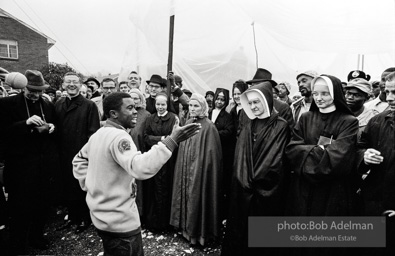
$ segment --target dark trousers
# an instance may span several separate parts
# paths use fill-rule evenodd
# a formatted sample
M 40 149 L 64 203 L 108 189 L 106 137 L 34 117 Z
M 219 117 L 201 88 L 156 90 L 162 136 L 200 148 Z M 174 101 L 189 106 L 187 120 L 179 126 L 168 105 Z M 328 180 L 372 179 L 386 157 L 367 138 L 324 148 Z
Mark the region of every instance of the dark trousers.
M 22 254 L 26 254 L 27 252 L 29 241 L 36 239 L 43 239 L 44 228 L 49 214 L 48 194 L 48 190 L 37 184 L 25 184 L 8 191 L 8 202 L 10 221 L 9 225 L 10 239 L 11 255 Z
M 104 252 L 104 256 L 143 256 L 144 254 L 141 234 L 140 229 L 134 232 L 120 233 L 110 232 L 99 230 L 97 228 L 97 234 L 101 237 L 103 245 Z

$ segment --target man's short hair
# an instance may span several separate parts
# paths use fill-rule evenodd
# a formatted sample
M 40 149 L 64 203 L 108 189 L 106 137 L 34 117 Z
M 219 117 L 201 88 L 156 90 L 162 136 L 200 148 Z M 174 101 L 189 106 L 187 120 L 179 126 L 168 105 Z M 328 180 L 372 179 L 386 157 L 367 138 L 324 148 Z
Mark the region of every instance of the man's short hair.
M 103 83 L 106 82 L 114 82 L 115 86 L 116 84 L 116 83 L 114 79 L 110 78 L 104 78 L 101 83 L 101 86 L 103 86 Z
M 383 73 L 388 72 L 394 72 L 395 71 L 395 67 L 389 67 L 391 68 L 387 68 L 387 69 L 383 71 Z
M 110 111 L 113 110 L 119 111 L 123 103 L 123 99 L 126 98 L 131 98 L 131 96 L 129 94 L 121 92 L 115 92 L 105 97 L 103 101 L 103 111 L 106 117 L 109 118 L 110 118 Z
M 66 76 L 71 76 L 71 75 L 79 77 L 78 78 L 80 83 L 82 83 L 82 78 L 77 73 L 73 72 L 67 72 L 63 77 L 63 83 Z
M 391 82 L 395 80 L 395 71 L 393 72 L 392 72 L 385 77 L 385 79 L 387 82 Z
M 141 76 L 139 76 L 139 74 L 135 71 L 131 71 L 128 76 L 129 78 L 130 74 L 136 74 L 138 77 L 141 83 L 142 78 L 141 80 Z
M 128 82 L 127 81 L 123 81 L 119 83 L 119 87 L 124 84 L 128 85 Z

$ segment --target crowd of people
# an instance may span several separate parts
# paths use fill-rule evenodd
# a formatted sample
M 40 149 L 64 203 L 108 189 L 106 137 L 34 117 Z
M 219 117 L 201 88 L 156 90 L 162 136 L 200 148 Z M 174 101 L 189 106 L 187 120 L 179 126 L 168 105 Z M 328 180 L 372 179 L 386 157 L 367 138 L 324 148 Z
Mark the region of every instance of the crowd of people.
M 105 78 L 100 82 L 92 76 L 84 80 L 76 73 L 65 73 L 60 91 L 52 89 L 38 70 L 26 70 L 27 85 L 17 89 L 1 80 L 0 109 L 1 130 L 0 157 L 1 167 L 0 184 L 4 190 L 0 191 L 0 240 L 2 250 L 10 255 L 27 254 L 29 246 L 45 250 L 49 245 L 43 236 L 50 208 L 64 206 L 65 222 L 56 230 L 73 229 L 75 233 L 82 233 L 93 224 L 102 240 L 105 255 L 143 255 L 141 227 L 153 232 L 177 231 L 193 246 L 206 246 L 211 243 L 222 243 L 221 255 L 309 255 L 341 253 L 346 248 L 302 248 L 285 251 L 279 248 L 248 248 L 248 217 L 253 216 L 386 216 L 386 247 L 364 249 L 360 255 L 390 255 L 394 254 L 395 220 L 395 66 L 383 71 L 380 81 L 370 81 L 370 76 L 359 70 L 350 71 L 346 83 L 332 75 L 306 71 L 295 76 L 299 91 L 291 96 L 292 87 L 289 81 L 275 82 L 269 70 L 258 68 L 252 80 L 240 79 L 234 82 L 231 92 L 224 88 L 217 88 L 202 95 L 185 88 L 181 77 L 170 71 L 165 78 L 155 73 L 144 83 L 137 72 L 131 71 L 126 82 Z M 5 230 L 9 231 L 9 241 L 1 241 Z

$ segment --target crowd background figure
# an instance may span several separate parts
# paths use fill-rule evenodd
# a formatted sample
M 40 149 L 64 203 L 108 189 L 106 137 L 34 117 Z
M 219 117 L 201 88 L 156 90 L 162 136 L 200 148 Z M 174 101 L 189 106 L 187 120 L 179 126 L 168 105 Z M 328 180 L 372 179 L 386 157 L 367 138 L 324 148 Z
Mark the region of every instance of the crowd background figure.
M 105 113 L 104 102 L 122 93 L 132 100 L 137 121 L 135 125 L 123 127 L 137 151 L 144 154 L 160 143 L 167 144 L 176 126 L 185 127 L 192 124 L 199 124 L 200 132 L 171 148 L 171 155 L 151 178 L 134 179 L 132 183 L 139 220 L 136 224 L 153 232 L 168 231 L 178 232 L 194 246 L 206 246 L 211 243 L 222 243 L 222 255 L 259 255 L 263 253 L 274 255 L 290 254 L 295 255 L 329 255 L 342 249 L 308 249 L 287 250 L 248 247 L 248 216 L 387 216 L 387 248 L 358 251 L 361 255 L 392 255 L 394 249 L 391 242 L 395 234 L 395 190 L 394 157 L 395 66 L 383 71 L 380 81 L 370 81 L 370 75 L 360 70 L 352 70 L 344 81 L 329 74 L 319 74 L 311 69 L 297 75 L 295 81 L 274 81 L 271 72 L 259 67 L 251 80 L 237 79 L 230 92 L 220 86 L 202 96 L 185 88 L 181 77 L 171 72 L 165 78 L 155 73 L 145 83 L 136 71 L 131 71 L 126 82 L 105 77 L 101 82 L 91 76 L 84 81 L 75 73 L 65 73 L 61 90 L 55 90 L 46 83 L 40 71 L 26 70 L 27 86 L 7 85 L 4 76 L 9 72 L 0 68 L 0 114 L 2 138 L 0 145 L 1 183 L 7 193 L 0 193 L 0 244 L 4 244 L 4 231 L 9 230 L 10 242 L 5 251 L 9 256 L 28 252 L 28 246 L 44 249 L 49 246 L 42 235 L 51 205 L 63 210 L 65 221 L 57 230 L 74 228 L 77 234 L 85 231 L 92 223 L 84 189 L 73 171 L 72 160 L 101 127 L 115 126 Z M 28 208 L 33 217 L 28 219 L 20 214 Z M 299 86 L 297 94 L 290 94 L 294 82 Z M 38 131 L 41 126 L 45 126 L 43 134 Z M 45 202 L 36 198 L 49 198 Z M 222 238 L 222 227 L 226 234 Z

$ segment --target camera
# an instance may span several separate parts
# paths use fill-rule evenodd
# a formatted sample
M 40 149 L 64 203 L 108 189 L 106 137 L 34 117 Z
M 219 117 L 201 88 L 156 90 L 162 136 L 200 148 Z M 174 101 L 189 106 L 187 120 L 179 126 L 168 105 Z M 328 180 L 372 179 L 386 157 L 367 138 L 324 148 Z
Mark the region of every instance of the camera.
M 34 127 L 33 130 L 40 134 L 48 134 L 50 129 L 49 125 L 46 123 L 42 124 L 44 125 Z

